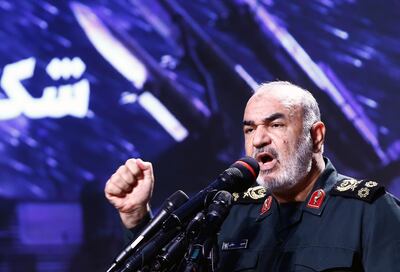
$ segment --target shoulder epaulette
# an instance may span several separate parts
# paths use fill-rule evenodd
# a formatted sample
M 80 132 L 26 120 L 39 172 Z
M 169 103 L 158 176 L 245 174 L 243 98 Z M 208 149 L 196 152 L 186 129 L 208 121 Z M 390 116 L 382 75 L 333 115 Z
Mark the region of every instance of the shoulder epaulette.
M 350 178 L 346 178 L 338 182 L 332 189 L 330 193 L 331 195 L 335 195 L 359 199 L 371 203 L 375 200 L 380 196 L 386 192 L 384 186 L 375 181 L 365 180 L 358 180 Z
M 251 187 L 244 192 L 236 192 L 232 193 L 234 203 L 263 203 L 265 198 L 266 198 L 266 189 L 262 186 L 253 186 L 255 187 Z

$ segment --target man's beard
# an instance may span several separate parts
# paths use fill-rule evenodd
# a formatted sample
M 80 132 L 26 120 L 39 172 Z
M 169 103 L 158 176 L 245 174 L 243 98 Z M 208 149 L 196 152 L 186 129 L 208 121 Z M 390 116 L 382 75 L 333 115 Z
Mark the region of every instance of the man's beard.
M 269 193 L 280 192 L 291 188 L 296 185 L 299 181 L 307 175 L 311 169 L 312 161 L 312 141 L 311 136 L 308 132 L 308 135 L 303 134 L 293 153 L 284 161 L 279 157 L 279 153 L 272 147 L 265 147 L 254 151 L 253 155 L 254 159 L 259 152 L 267 152 L 273 155 L 281 164 L 279 169 L 280 173 L 275 177 L 267 177 L 268 174 L 274 171 L 274 169 L 266 170 L 261 170 L 257 179 L 257 183 L 265 187 Z

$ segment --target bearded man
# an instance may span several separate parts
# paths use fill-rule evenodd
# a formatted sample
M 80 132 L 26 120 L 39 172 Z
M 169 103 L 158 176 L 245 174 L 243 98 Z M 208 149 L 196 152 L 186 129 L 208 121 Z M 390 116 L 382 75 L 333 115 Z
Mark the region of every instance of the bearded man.
M 233 193 L 234 204 L 218 235 L 219 251 L 218 271 L 400 271 L 400 216 L 399 201 L 384 191 L 383 187 L 374 181 L 354 179 L 338 174 L 330 161 L 323 156 L 323 151 L 326 128 L 320 117 L 318 105 L 311 93 L 291 83 L 278 81 L 261 85 L 249 100 L 244 111 L 243 126 L 246 154 L 255 158 L 259 163 L 260 171 L 257 181 L 258 185 L 243 192 Z M 149 217 L 149 203 L 154 183 L 152 164 L 138 159 L 131 159 L 118 169 L 106 184 L 105 193 L 107 198 L 118 210 L 124 224 L 128 229 L 137 230 L 140 222 L 146 222 Z

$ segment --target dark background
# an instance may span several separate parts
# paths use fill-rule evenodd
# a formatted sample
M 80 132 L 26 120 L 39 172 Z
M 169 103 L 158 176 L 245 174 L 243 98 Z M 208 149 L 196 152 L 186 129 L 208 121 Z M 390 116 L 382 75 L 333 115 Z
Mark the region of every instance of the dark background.
M 152 205 L 155 211 L 165 198 L 179 188 L 191 195 L 210 182 L 225 168 L 243 154 L 241 124 L 243 107 L 257 83 L 279 79 L 290 81 L 308 89 L 317 97 L 327 129 L 326 154 L 342 173 L 356 177 L 378 180 L 393 194 L 400 196 L 399 156 L 400 152 L 399 93 L 400 73 L 400 5 L 398 1 L 349 0 L 277 1 L 136 0 L 103 1 L 4 1 L 0 2 L 0 136 L 0 271 L 103 271 L 123 245 L 122 228 L 114 210 L 105 200 L 103 188 L 110 175 L 130 157 L 141 157 L 154 163 L 156 184 Z

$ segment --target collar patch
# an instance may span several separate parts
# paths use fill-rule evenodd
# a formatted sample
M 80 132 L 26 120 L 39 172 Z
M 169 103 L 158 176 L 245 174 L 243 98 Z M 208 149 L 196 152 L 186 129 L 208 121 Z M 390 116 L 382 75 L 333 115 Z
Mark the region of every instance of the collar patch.
M 272 196 L 268 196 L 265 200 L 262 207 L 261 206 L 260 215 L 262 215 L 266 213 L 270 210 L 272 203 Z
M 308 208 L 319 209 L 320 209 L 321 206 L 325 198 L 326 194 L 324 190 L 323 189 L 319 189 L 315 191 L 314 191 L 311 196 L 307 205 Z

